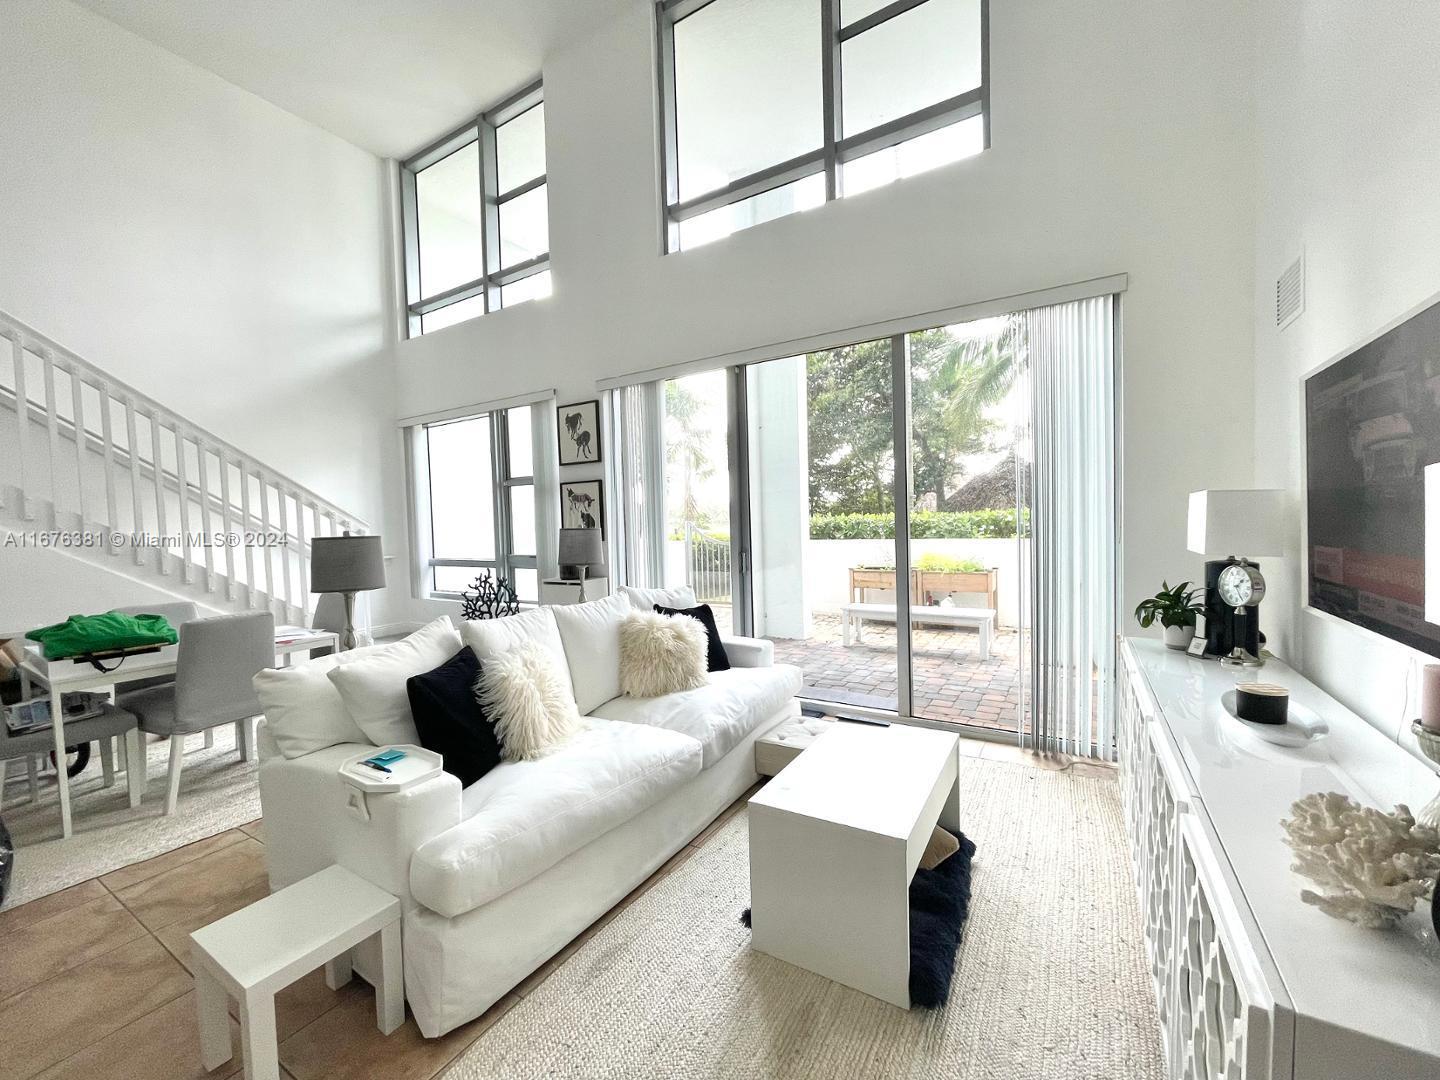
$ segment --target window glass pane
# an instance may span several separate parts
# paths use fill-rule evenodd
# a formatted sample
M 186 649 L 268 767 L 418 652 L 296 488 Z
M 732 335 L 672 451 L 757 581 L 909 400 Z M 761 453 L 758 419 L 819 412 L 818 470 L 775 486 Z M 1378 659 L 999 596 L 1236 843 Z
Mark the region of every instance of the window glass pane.
M 432 546 L 434 557 L 453 559 L 491 559 L 495 557 L 494 507 L 489 417 L 480 417 L 427 427 L 431 506 Z
M 533 475 L 532 406 L 521 406 L 507 410 L 508 445 L 509 453 L 509 476 L 514 477 L 524 477 Z
M 846 136 L 853 135 L 980 86 L 980 0 L 930 0 L 919 6 L 845 42 L 842 46 L 843 131 Z
M 842 194 L 851 196 L 930 169 L 980 153 L 984 147 L 984 117 L 977 116 L 846 163 L 842 166 Z
M 739 202 L 730 204 L 682 222 L 678 226 L 680 250 L 687 250 L 712 242 L 744 229 L 785 215 L 819 206 L 825 201 L 825 183 L 823 174 L 816 174 Z
M 478 279 L 483 273 L 479 177 L 478 142 L 472 142 L 416 174 L 416 184 L 421 298 L 427 298 L 464 283 Z
M 535 493 L 532 485 L 510 487 L 512 537 L 513 555 L 537 555 L 536 534 Z
M 674 25 L 679 194 L 682 201 L 723 187 L 729 182 L 822 146 L 822 125 L 820 5 L 814 0 L 717 0 Z
M 471 589 L 475 578 L 486 573 L 487 567 L 433 567 L 433 589 L 437 592 L 461 593 Z
M 545 270 L 501 288 L 501 307 L 510 307 L 531 300 L 547 297 L 552 294 L 551 271 Z
M 524 602 L 538 602 L 538 570 L 534 568 L 525 568 L 521 567 L 513 569 L 513 579 L 511 583 L 518 595 L 518 599 Z
M 502 270 L 544 254 L 548 251 L 548 185 L 543 185 L 499 206 L 500 260 Z
M 841 27 L 847 26 L 889 5 L 895 0 L 841 0 Z
M 421 334 L 427 333 L 457 324 L 485 313 L 484 298 L 482 294 L 437 309 L 421 316 Z
M 496 128 L 498 187 L 502 194 L 545 173 L 546 167 L 544 136 L 544 106 L 543 102 Z

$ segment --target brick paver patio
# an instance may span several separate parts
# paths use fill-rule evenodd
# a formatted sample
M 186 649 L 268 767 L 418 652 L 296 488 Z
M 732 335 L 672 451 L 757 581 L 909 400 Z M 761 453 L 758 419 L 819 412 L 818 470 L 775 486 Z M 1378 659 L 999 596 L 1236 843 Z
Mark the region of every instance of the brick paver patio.
M 989 660 L 978 659 L 976 632 L 967 629 L 923 626 L 914 629 L 912 648 L 914 676 L 914 714 L 925 718 L 1014 731 L 1020 703 L 1018 653 L 1019 635 L 1012 630 L 998 630 L 992 638 Z M 843 701 L 842 695 L 881 699 L 892 709 L 896 698 L 896 627 L 877 623 L 867 624 L 863 644 L 842 645 L 840 619 L 836 614 L 815 614 L 810 639 L 775 639 L 776 660 L 800 667 L 805 673 L 805 687 L 825 691 L 824 697 Z

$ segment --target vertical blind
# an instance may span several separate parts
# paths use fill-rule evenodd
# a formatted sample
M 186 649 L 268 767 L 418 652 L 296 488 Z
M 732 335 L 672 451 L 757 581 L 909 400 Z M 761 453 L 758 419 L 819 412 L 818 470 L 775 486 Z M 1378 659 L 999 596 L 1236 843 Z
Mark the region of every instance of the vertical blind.
M 611 490 L 619 493 L 613 504 L 611 571 L 616 583 L 644 587 L 664 586 L 664 543 L 665 539 L 664 478 L 663 384 L 656 381 L 622 386 L 609 392 L 609 414 L 614 436 L 608 444 L 615 448 L 609 469 Z
M 1113 687 L 1115 664 L 1116 527 L 1114 363 L 1114 296 L 1105 296 L 1026 311 L 1029 379 L 1032 392 L 1030 511 L 1033 532 L 1030 574 L 1030 735 L 1037 750 L 1113 759 Z

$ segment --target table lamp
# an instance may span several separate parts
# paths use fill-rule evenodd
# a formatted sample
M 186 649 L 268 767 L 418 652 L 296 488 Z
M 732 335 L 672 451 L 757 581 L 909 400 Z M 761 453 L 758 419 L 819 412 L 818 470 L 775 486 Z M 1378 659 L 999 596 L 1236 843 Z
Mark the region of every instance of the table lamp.
M 318 593 L 337 592 L 343 595 L 345 607 L 345 626 L 341 640 L 341 650 L 353 649 L 357 643 L 353 624 L 355 592 L 384 588 L 386 583 L 381 542 L 379 535 L 352 535 L 347 531 L 342 536 L 314 538 L 311 543 L 311 570 L 310 591 Z
M 1258 626 L 1258 606 L 1267 588 L 1258 566 L 1249 556 L 1278 556 L 1283 554 L 1285 537 L 1284 492 L 1276 489 L 1235 490 L 1212 489 L 1190 493 L 1186 544 L 1191 552 L 1204 555 L 1225 556 L 1205 563 L 1206 655 L 1222 657 L 1222 662 L 1234 666 L 1260 666 L 1261 637 Z
M 561 528 L 559 532 L 558 549 L 558 560 L 561 580 L 578 580 L 580 584 L 580 601 L 586 601 L 585 582 L 587 576 L 603 577 L 604 557 L 603 540 L 599 528 Z M 602 573 L 594 574 L 588 573 L 594 568 L 601 568 Z

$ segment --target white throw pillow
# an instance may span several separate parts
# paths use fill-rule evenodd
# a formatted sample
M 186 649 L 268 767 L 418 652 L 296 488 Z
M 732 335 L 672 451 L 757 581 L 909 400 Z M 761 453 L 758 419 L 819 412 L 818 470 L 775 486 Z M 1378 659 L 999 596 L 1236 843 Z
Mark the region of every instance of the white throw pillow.
M 652 614 L 656 605 L 674 609 L 691 608 L 697 606 L 697 599 L 692 587 L 687 585 L 668 588 L 642 588 L 630 586 L 621 586 L 621 592 L 628 597 L 635 610 Z
M 503 759 L 513 761 L 532 760 L 547 755 L 584 728 L 573 697 L 563 678 L 564 668 L 543 645 L 530 640 L 484 661 L 476 687 L 477 696 L 488 716 L 493 717 Z
M 653 612 L 647 613 L 636 611 L 627 616 L 620 629 L 620 686 L 623 694 L 632 697 L 655 697 L 704 686 L 707 681 L 707 636 L 703 625 L 696 619 L 686 616 L 668 616 Z
M 447 616 L 442 616 L 399 642 L 387 645 L 361 660 L 336 667 L 327 674 L 354 721 L 374 745 L 415 744 L 419 741 L 409 705 L 406 683 L 411 676 L 431 671 L 455 655 L 462 647 L 460 636 Z
M 512 650 L 523 643 L 532 642 L 547 650 L 557 663 L 566 692 L 573 698 L 574 694 L 566 655 L 551 607 L 540 607 L 519 614 L 495 619 L 466 621 L 462 625 L 461 633 L 464 643 L 470 646 L 483 666 L 492 659 Z
M 625 596 L 617 594 L 600 600 L 571 605 L 558 605 L 551 608 L 564 647 L 577 708 L 583 715 L 619 696 L 620 626 L 632 610 L 630 602 Z
M 339 666 L 362 661 L 387 646 L 370 646 L 278 668 L 263 669 L 251 679 L 266 719 L 266 727 L 285 758 L 293 759 L 330 746 L 345 743 L 368 743 L 368 739 L 352 718 L 338 691 L 328 678 L 329 672 Z

